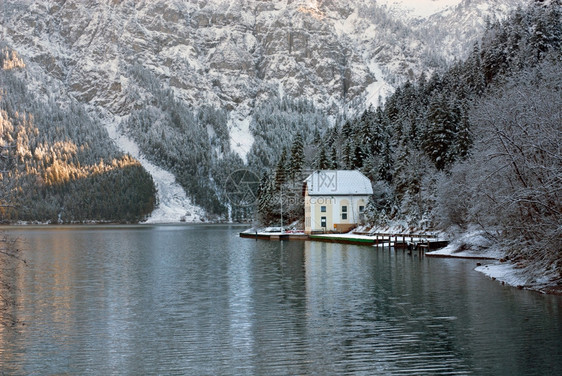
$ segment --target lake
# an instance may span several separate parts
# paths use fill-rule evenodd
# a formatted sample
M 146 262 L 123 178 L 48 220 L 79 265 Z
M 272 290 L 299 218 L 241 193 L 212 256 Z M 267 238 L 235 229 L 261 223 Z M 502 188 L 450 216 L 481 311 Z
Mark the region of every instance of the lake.
M 14 269 L 3 273 L 16 286 L 10 293 L 16 304 L 11 313 L 23 323 L 11 329 L 0 325 L 0 375 L 416 375 L 562 375 L 562 298 L 503 286 L 473 270 L 477 261 L 427 258 L 399 250 L 377 250 L 373 247 L 296 241 L 274 242 L 238 238 L 243 227 L 228 225 L 179 225 L 4 227 L 6 234 L 17 238 L 25 262 L 13 262 Z

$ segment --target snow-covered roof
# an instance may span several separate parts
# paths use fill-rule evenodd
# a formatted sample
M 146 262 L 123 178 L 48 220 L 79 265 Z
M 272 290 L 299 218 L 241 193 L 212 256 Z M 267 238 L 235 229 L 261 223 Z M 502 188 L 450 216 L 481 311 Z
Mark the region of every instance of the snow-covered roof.
M 320 170 L 313 173 L 304 180 L 308 190 L 308 194 L 312 196 L 315 195 L 369 195 L 373 194 L 372 186 L 370 180 L 359 171 L 351 170 Z

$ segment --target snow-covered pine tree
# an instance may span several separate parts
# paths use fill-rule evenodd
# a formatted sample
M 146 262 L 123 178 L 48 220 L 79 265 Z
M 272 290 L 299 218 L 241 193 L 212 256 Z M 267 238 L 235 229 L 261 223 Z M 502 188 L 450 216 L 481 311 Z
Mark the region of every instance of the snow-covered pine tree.
M 330 163 L 329 168 L 333 170 L 336 170 L 340 168 L 340 165 L 338 159 L 338 154 L 337 150 L 335 146 L 332 146 L 332 147 L 330 155 Z
M 348 138 L 344 145 L 342 152 L 342 163 L 344 168 L 350 170 L 352 167 L 353 154 L 355 149 L 352 144 L 354 142 Z
M 353 147 L 353 152 L 351 157 L 351 161 L 350 168 L 353 170 L 360 169 L 364 166 L 365 153 L 364 153 L 360 144 L 356 144 L 354 148 Z
M 324 145 L 320 145 L 320 151 L 314 165 L 315 168 L 321 170 L 329 169 L 330 167 L 330 162 L 326 153 L 326 149 Z
M 276 167 L 274 176 L 275 188 L 278 191 L 282 185 L 286 182 L 288 177 L 287 158 L 287 150 L 284 148 L 278 161 Z
M 450 105 L 447 98 L 443 94 L 439 93 L 432 98 L 428 111 L 427 118 L 427 128 L 424 136 L 422 145 L 425 152 L 438 170 L 442 170 L 452 162 L 454 158 L 452 147 L 455 141 L 455 133 L 456 125 L 459 120 L 459 115 L 457 109 Z
M 302 134 L 299 132 L 294 139 L 292 144 L 289 162 L 288 167 L 289 179 L 293 180 L 298 177 L 299 177 L 302 171 L 304 162 L 304 142 Z
M 457 124 L 456 131 L 454 149 L 454 160 L 462 160 L 466 159 L 472 146 L 472 135 L 469 122 L 468 114 L 466 109 L 462 108 L 461 111 L 460 119 Z

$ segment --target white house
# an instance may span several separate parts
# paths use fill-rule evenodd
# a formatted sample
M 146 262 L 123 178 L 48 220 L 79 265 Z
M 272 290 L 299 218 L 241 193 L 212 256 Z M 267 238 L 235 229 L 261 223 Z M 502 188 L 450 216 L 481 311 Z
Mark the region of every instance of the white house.
M 339 232 L 346 232 L 357 226 L 360 221 L 369 198 L 373 193 L 371 181 L 359 171 L 339 170 L 323 170 L 312 173 L 304 182 L 305 220 L 305 233 L 334 231 Z

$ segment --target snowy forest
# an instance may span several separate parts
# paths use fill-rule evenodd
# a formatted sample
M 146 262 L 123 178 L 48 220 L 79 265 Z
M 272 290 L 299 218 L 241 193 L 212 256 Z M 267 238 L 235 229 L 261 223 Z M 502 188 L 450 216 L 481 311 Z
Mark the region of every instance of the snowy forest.
M 122 131 L 127 133 L 139 146 L 148 159 L 172 172 L 180 185 L 184 188 L 195 204 L 205 209 L 210 219 L 226 218 L 227 210 L 223 184 L 230 172 L 244 167 L 244 163 L 238 155 L 230 151 L 230 138 L 227 126 L 227 111 L 211 107 L 194 109 L 186 103 L 177 99 L 171 90 L 162 88 L 158 79 L 149 71 L 140 66 L 133 66 L 131 70 L 135 79 L 139 81 L 145 92 L 135 92 L 129 94 L 138 109 L 125 119 L 120 125 Z M 243 212 L 234 214 L 234 219 L 245 215 L 244 210 L 235 208 Z
M 90 117 L 83 106 L 75 102 L 65 108 L 55 102 L 53 96 L 41 101 L 29 90 L 24 76 L 18 75 L 24 71 L 25 64 L 15 51 L 4 47 L 0 56 L 0 79 L 2 90 L 0 94 L 0 153 L 2 194 L 0 212 L 0 220 L 4 222 L 14 222 L 18 221 L 60 223 L 92 221 L 138 222 L 151 213 L 156 203 L 155 188 L 152 178 L 136 160 L 120 152 L 110 139 L 104 127 Z
M 200 108 L 193 108 L 188 104 L 176 98 L 171 90 L 162 88 L 158 79 L 149 71 L 139 66 L 135 66 L 130 69 L 144 91 L 129 93 L 129 98 L 133 99 L 138 109 L 120 123 L 121 130 L 129 135 L 139 146 L 148 159 L 173 172 L 177 180 L 192 199 L 195 204 L 205 209 L 209 220 L 224 220 L 229 214 L 231 219 L 238 221 L 247 221 L 252 219 L 254 212 L 252 207 L 229 206 L 225 183 L 231 173 L 241 169 L 250 169 L 260 176 L 275 167 L 285 145 L 292 144 L 294 134 L 302 132 L 303 141 L 312 141 L 313 134 L 318 135 L 330 125 L 328 115 L 318 109 L 310 101 L 285 98 L 274 98 L 258 106 L 253 112 L 250 127 L 254 142 L 246 158 L 247 163 L 237 154 L 231 150 L 229 131 L 227 127 L 228 112 L 211 106 Z
M 367 224 L 384 226 L 392 222 L 405 222 L 413 228 L 433 228 L 459 234 L 477 229 L 508 251 L 508 256 L 517 261 L 532 260 L 545 268 L 562 269 L 562 96 L 562 30 L 560 0 L 547 3 L 537 1 L 527 9 L 517 9 L 505 20 L 488 24 L 484 35 L 466 60 L 456 62 L 447 70 L 428 77 L 423 74 L 414 82 L 407 82 L 396 90 L 381 107 L 367 109 L 359 116 L 323 131 L 319 128 L 309 128 L 306 136 L 303 129 L 293 132 L 293 140 L 280 155 L 271 171 L 263 177 L 260 189 L 258 216 L 262 222 L 279 224 L 280 197 L 299 194 L 301 181 L 294 179 L 306 167 L 317 169 L 359 169 L 373 181 L 374 194 L 367 208 Z M 285 197 L 284 224 L 303 217 L 302 201 Z

